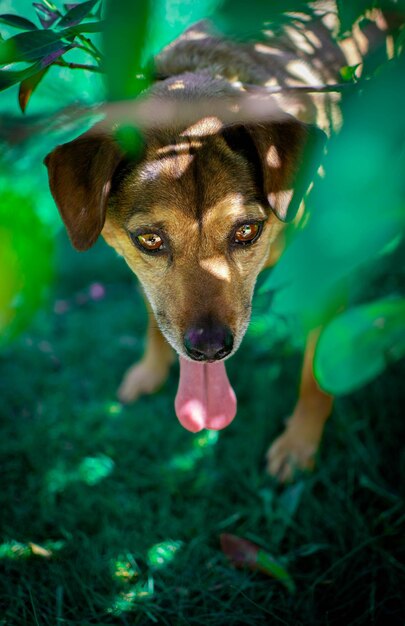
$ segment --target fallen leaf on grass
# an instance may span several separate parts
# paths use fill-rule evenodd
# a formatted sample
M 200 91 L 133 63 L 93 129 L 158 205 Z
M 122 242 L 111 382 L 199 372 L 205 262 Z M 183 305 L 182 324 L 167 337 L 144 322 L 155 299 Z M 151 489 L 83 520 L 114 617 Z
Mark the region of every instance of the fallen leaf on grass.
M 293 580 L 284 567 L 283 567 L 268 553 L 255 544 L 245 539 L 231 534 L 224 533 L 220 535 L 221 549 L 235 567 L 248 569 L 252 571 L 259 571 L 274 578 L 284 585 L 290 593 L 294 593 L 295 589 L 295 585 Z
M 29 541 L 28 546 L 31 548 L 32 554 L 43 557 L 48 559 L 52 557 L 52 552 L 49 550 L 39 545 Z

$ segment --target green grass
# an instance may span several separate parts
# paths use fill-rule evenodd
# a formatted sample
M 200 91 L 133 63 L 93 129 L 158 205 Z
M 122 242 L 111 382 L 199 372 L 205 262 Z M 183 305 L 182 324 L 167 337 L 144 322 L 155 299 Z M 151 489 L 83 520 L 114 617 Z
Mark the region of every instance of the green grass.
M 264 453 L 294 405 L 299 375 L 300 353 L 282 322 L 258 316 L 258 323 L 249 332 L 238 354 L 228 364 L 228 371 L 239 398 L 239 412 L 233 424 L 216 438 L 187 433 L 176 420 L 173 408 L 178 372 L 176 366 L 162 391 L 125 408 L 116 403 L 115 391 L 126 368 L 141 355 L 146 318 L 139 290 L 125 265 L 101 242 L 84 256 L 72 251 L 65 238 L 61 236 L 56 284 L 46 307 L 39 312 L 29 330 L 0 354 L 0 448 L 2 475 L 0 498 L 0 625 L 153 624 L 223 626 L 247 624 L 322 625 L 403 624 L 405 619 L 404 472 L 404 365 L 399 364 L 355 394 L 338 400 L 326 430 L 316 472 L 282 488 L 264 474 Z M 298 588 L 293 596 L 275 579 L 230 567 L 220 549 L 219 536 L 223 532 L 237 534 L 259 544 L 286 566 Z M 158 564 L 149 550 L 163 541 L 173 545 L 166 562 Z M 88 296 L 92 283 L 103 283 L 106 296 L 95 301 Z

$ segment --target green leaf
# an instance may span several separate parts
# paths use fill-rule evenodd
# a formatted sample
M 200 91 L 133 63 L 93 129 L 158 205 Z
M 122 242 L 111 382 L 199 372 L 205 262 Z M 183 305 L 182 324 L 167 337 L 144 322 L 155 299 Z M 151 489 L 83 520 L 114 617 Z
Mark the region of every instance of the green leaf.
M 348 82 L 352 82 L 356 80 L 356 70 L 360 65 L 360 63 L 353 65 L 349 65 L 343 66 L 340 70 L 340 74 L 343 81 Z
M 96 22 L 88 22 L 82 23 L 76 26 L 69 27 L 63 31 L 60 31 L 59 34 L 62 37 L 68 37 L 79 34 L 84 33 L 89 33 L 102 32 L 105 26 L 105 21 L 98 21 Z
M 24 113 L 32 94 L 46 74 L 49 68 L 49 66 L 43 69 L 39 72 L 33 75 L 22 81 L 20 85 L 18 98 L 20 107 L 22 112 Z
M 52 64 L 56 59 L 60 57 L 66 52 L 71 49 L 72 45 L 64 45 L 64 47 L 46 58 L 34 64 L 23 70 L 16 71 L 12 70 L 0 70 L 0 91 L 4 90 L 19 82 L 21 82 L 40 72 L 45 68 Z
M 315 355 L 314 370 L 316 378 L 323 389 L 337 395 L 349 393 L 368 382 L 381 373 L 390 363 L 399 359 L 405 355 L 405 299 L 386 299 L 357 307 L 342 314 L 336 318 L 325 328 L 320 337 Z
M 48 30 L 36 30 L 18 34 L 8 39 L 0 44 L 0 63 L 4 65 L 16 62 L 26 61 L 27 62 L 36 61 L 45 57 L 64 47 L 64 43 L 60 40 L 60 35 Z
M 295 592 L 296 588 L 293 580 L 287 570 L 268 553 L 261 549 L 259 549 L 257 553 L 257 568 L 262 572 L 277 579 L 280 583 L 284 585 L 291 594 Z
M 0 17 L 0 23 L 3 23 L 13 27 L 18 28 L 25 30 L 37 30 L 37 26 L 29 20 L 23 17 L 17 15 L 7 14 L 2 14 Z
M 92 10 L 99 0 L 87 0 L 87 1 L 77 5 L 69 10 L 60 20 L 56 25 L 57 28 L 65 28 L 79 24 Z
M 290 593 L 295 593 L 295 584 L 288 572 L 272 555 L 262 549 L 254 543 L 241 537 L 223 532 L 220 536 L 221 549 L 230 561 L 233 566 L 239 568 L 246 568 L 252 571 L 260 571 L 266 575 L 276 579 L 287 588 Z

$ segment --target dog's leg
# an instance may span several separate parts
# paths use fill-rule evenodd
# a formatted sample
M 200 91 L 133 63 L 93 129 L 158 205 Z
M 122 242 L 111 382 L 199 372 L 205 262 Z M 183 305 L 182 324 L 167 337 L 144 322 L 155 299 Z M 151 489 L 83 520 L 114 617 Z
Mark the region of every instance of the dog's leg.
M 293 479 L 295 470 L 311 470 L 314 466 L 316 453 L 320 443 L 325 423 L 332 409 L 333 397 L 325 393 L 318 387 L 313 374 L 313 359 L 316 345 L 319 335 L 319 331 L 314 331 L 308 336 L 301 379 L 299 396 L 298 401 L 292 415 L 288 420 L 285 430 L 272 444 L 267 454 L 268 466 L 268 472 L 272 475 L 278 477 L 282 483 Z
M 148 311 L 149 320 L 147 332 L 146 347 L 145 352 L 141 360 L 130 368 L 126 373 L 120 386 L 118 392 L 119 400 L 125 403 L 134 402 L 140 395 L 154 393 L 166 380 L 169 372 L 170 366 L 174 359 L 174 354 L 172 349 L 166 341 L 158 327 L 153 314 L 148 303 L 146 303 Z

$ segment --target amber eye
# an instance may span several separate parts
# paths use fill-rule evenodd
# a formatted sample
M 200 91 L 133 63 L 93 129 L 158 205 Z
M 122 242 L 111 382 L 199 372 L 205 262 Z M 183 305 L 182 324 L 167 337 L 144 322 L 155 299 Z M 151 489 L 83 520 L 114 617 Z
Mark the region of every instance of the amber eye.
M 137 238 L 142 247 L 149 250 L 156 250 L 160 249 L 163 245 L 163 240 L 158 234 L 154 233 L 148 233 L 146 234 L 138 235 Z
M 166 247 L 163 238 L 157 233 L 151 232 L 141 233 L 130 233 L 130 237 L 135 244 L 140 250 L 146 252 L 155 253 L 166 250 Z
M 254 242 L 259 236 L 261 232 L 262 228 L 262 223 L 247 223 L 239 226 L 234 234 L 234 243 L 244 245 L 250 244 Z

